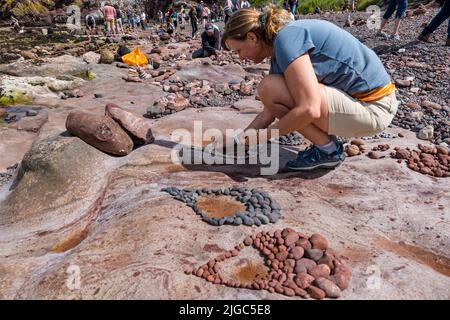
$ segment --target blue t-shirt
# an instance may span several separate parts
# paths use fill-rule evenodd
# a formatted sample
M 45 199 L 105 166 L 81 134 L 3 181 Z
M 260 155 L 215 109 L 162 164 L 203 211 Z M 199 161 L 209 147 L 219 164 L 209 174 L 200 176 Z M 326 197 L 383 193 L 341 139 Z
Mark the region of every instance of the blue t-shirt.
M 270 74 L 283 74 L 289 64 L 308 51 L 318 81 L 326 85 L 334 87 L 350 94 L 367 92 L 373 89 L 383 87 L 388 84 L 391 80 L 382 63 L 374 51 L 363 44 L 349 33 L 330 22 L 322 20 L 297 20 L 289 23 L 279 31 L 273 42 L 274 56 L 271 60 Z

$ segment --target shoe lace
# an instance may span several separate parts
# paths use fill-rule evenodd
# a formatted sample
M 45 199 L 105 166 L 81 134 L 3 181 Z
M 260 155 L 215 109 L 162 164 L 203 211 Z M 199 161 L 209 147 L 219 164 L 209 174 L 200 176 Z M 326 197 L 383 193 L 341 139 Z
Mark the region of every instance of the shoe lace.
M 314 145 L 310 145 L 301 152 L 298 154 L 297 158 L 299 159 L 304 157 L 310 153 L 315 146 Z

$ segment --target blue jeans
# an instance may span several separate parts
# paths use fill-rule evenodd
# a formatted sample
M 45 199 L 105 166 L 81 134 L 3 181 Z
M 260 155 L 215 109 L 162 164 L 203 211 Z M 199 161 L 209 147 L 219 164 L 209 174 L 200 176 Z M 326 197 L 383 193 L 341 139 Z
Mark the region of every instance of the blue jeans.
M 388 8 L 387 8 L 385 13 L 384 14 L 382 18 L 386 20 L 390 18 L 394 12 L 396 7 L 397 7 L 395 18 L 398 19 L 404 18 L 405 14 L 408 4 L 408 0 L 389 0 Z
M 447 33 L 448 38 L 450 38 L 450 1 L 448 0 L 447 0 L 441 9 L 432 20 L 428 25 L 428 26 L 424 28 L 423 33 L 433 33 L 447 18 L 449 19 Z
M 293 4 L 291 5 L 290 6 L 290 10 L 291 12 L 295 17 L 297 9 L 297 4 Z

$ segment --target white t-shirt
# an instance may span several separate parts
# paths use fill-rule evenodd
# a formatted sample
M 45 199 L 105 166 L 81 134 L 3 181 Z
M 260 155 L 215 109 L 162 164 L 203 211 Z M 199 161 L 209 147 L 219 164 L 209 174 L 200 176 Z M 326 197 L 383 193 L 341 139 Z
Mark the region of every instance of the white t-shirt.
M 250 8 L 251 6 L 249 2 L 248 1 L 244 1 L 242 2 L 241 3 L 241 8 L 245 9 L 246 8 Z

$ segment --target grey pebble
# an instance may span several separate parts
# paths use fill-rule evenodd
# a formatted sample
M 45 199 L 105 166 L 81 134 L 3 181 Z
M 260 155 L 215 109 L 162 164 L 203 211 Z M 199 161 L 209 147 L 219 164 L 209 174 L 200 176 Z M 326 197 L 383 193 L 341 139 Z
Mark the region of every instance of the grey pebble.
M 257 215 L 256 217 L 260 220 L 262 224 L 268 224 L 270 221 L 268 217 L 264 215 Z
M 259 226 L 263 223 L 257 218 L 259 217 L 254 217 L 252 218 L 254 222 L 254 224 L 257 226 Z
M 250 226 L 254 224 L 254 222 L 252 218 L 246 217 L 243 219 L 243 223 L 248 226 Z
M 234 222 L 233 220 L 234 225 L 240 225 L 244 222 L 243 221 L 240 217 L 238 217 L 234 218 Z

